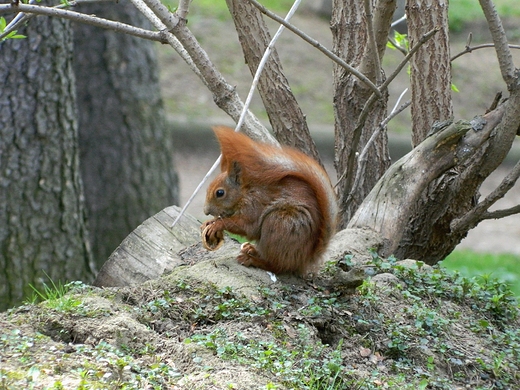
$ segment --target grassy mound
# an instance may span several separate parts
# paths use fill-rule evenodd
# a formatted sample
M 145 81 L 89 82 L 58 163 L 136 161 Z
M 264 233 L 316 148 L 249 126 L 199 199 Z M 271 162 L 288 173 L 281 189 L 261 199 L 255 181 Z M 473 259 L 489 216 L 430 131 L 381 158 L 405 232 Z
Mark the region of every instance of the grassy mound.
M 342 290 L 320 282 L 337 272 L 337 266 L 347 270 L 352 266 L 349 255 L 339 263 L 328 263 L 319 279 L 310 282 L 286 277 L 277 282 L 244 289 L 216 286 L 181 269 L 166 277 L 138 287 L 100 290 L 77 283 L 67 286 L 70 291 L 65 294 L 46 294 L 50 299 L 38 304 L 27 304 L 0 315 L 2 330 L 0 338 L 0 389 L 165 389 L 450 389 L 459 388 L 490 389 L 520 388 L 520 329 L 518 303 L 506 286 L 492 279 L 469 279 L 440 268 L 433 268 L 411 261 L 398 262 L 394 259 L 382 259 L 373 254 L 371 263 L 363 266 L 368 277 L 358 288 Z M 235 265 L 215 263 L 212 268 L 227 268 Z M 245 269 L 252 273 L 262 271 Z

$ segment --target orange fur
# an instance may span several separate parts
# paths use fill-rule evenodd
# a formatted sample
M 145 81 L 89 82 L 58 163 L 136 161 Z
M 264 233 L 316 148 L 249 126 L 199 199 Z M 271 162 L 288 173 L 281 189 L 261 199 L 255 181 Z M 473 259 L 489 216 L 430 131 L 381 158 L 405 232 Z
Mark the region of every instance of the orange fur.
M 203 228 L 209 225 L 208 234 L 212 236 L 223 230 L 244 236 L 249 240 L 256 240 L 256 246 L 248 243 L 243 246 L 237 259 L 241 264 L 258 267 L 276 273 L 292 273 L 302 275 L 316 268 L 336 227 L 337 207 L 335 195 L 326 172 L 315 160 L 296 150 L 289 148 L 282 148 L 253 141 L 244 134 L 235 132 L 229 128 L 221 126 L 213 128 L 220 144 L 222 153 L 221 172 L 208 188 L 204 210 L 206 214 L 212 214 L 215 218 L 203 224 Z

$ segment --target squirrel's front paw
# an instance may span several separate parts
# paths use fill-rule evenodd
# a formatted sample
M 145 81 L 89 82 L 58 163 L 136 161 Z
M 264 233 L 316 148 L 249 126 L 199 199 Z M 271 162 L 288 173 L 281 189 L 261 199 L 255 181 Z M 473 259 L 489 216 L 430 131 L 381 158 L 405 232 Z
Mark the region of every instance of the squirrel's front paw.
M 220 248 L 224 241 L 224 231 L 220 229 L 215 219 L 213 220 L 207 221 L 201 225 L 202 236 L 202 240 L 203 246 L 207 249 L 212 251 L 216 250 Z

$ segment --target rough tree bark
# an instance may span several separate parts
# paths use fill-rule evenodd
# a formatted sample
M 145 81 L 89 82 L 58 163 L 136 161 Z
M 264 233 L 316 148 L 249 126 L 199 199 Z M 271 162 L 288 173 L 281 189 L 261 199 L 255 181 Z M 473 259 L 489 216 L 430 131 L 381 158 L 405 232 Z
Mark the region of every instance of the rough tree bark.
M 272 52 L 259 80 L 258 89 L 275 135 L 280 144 L 291 146 L 303 151 L 320 162 L 319 155 L 315 144 L 310 135 L 305 117 L 292 93 L 287 79 L 283 72 L 281 63 L 275 47 Z M 226 0 L 229 9 L 234 21 L 246 62 L 253 76 L 271 39 L 268 29 L 259 10 L 247 1 L 235 0 Z
M 165 207 L 178 202 L 178 180 L 173 160 L 173 137 L 166 124 L 158 81 L 158 67 L 154 43 L 90 26 L 77 24 L 75 28 L 75 70 L 77 77 L 81 157 L 80 162 L 88 211 L 88 218 L 94 256 L 98 265 L 102 265 L 110 254 L 129 233 L 143 221 Z M 93 4 L 82 7 L 82 11 L 113 20 L 118 20 L 135 26 L 150 27 L 143 16 L 130 2 Z
M 369 163 L 358 188 L 353 188 L 357 166 L 356 154 L 360 154 L 374 131 L 386 116 L 387 104 L 387 93 L 383 92 L 383 97 L 376 102 L 370 111 L 362 129 L 357 131 L 359 117 L 365 104 L 373 92 L 354 76 L 335 63 L 334 68 L 335 153 L 335 166 L 339 180 L 337 187 L 341 216 L 340 226 L 344 227 L 362 201 L 388 167 L 390 162 L 386 132 L 382 132 L 370 149 L 368 156 Z M 363 2 L 334 0 L 331 26 L 333 37 L 333 51 L 351 65 L 357 68 L 373 82 L 379 85 L 382 79 L 380 64 L 373 56 L 377 54 L 377 58 L 383 58 L 393 13 L 396 5 L 394 0 L 377 0 L 371 11 L 375 42 L 377 49 L 376 54 L 371 48 L 367 23 Z
M 2 86 L 0 97 L 0 132 L 2 140 L 0 146 L 0 270 L 0 310 L 19 302 L 30 293 L 29 283 L 39 287 L 42 281 L 48 283 L 47 274 L 55 283 L 76 280 L 91 281 L 93 270 L 87 234 L 78 159 L 76 105 L 74 79 L 72 64 L 72 36 L 69 22 L 59 19 L 42 17 L 33 19 L 29 25 L 19 32 L 27 35 L 27 39 L 9 40 L 1 43 L 0 79 Z
M 412 125 L 412 143 L 414 147 L 424 140 L 432 125 L 437 121 L 453 119 L 453 112 L 451 92 L 451 73 L 448 18 L 448 1 L 424 0 L 418 1 L 407 1 L 406 9 L 409 43 L 410 47 L 417 45 L 423 35 L 435 28 L 439 29 L 434 38 L 422 45 L 412 58 L 410 62 L 411 106 L 411 114 L 414 119 Z
M 390 252 L 401 258 L 412 258 L 422 260 L 429 264 L 434 264 L 446 257 L 476 224 L 462 226 L 455 223 L 476 208 L 479 197 L 479 189 L 484 180 L 499 166 L 510 149 L 519 125 L 517 77 L 515 82 L 508 83 L 510 94 L 509 99 L 503 106 L 481 119 L 477 118 L 472 122 L 474 135 L 469 140 L 461 139 L 460 144 L 454 144 L 453 148 L 461 148 L 465 151 L 450 168 L 427 183 L 418 197 L 412 202 L 403 200 L 401 205 L 394 204 L 394 212 L 399 212 L 399 219 L 395 223 L 386 217 L 384 211 L 378 218 L 397 231 L 393 224 L 401 226 L 401 231 L 392 233 L 385 228 L 390 235 L 385 237 L 393 243 L 386 246 Z M 413 7 L 411 14 L 410 36 L 418 37 L 426 31 L 421 31 L 422 19 L 426 20 L 424 24 L 435 21 L 432 26 L 442 28 L 434 38 L 436 42 L 430 50 L 439 51 L 437 55 L 422 52 L 422 46 L 418 53 L 421 60 L 416 59 L 412 68 L 412 88 L 416 88 L 412 98 L 412 105 L 417 109 L 413 113 L 414 135 L 416 142 L 422 141 L 426 133 L 436 131 L 436 127 L 429 131 L 433 123 L 451 116 L 451 99 L 450 95 L 451 69 L 449 63 L 449 38 L 447 32 L 447 9 L 443 2 L 435 2 L 436 6 L 431 5 L 432 2 L 416 2 L 410 7 L 424 6 L 421 12 Z M 381 207 L 386 196 L 382 196 L 376 201 L 366 199 L 363 206 L 363 212 L 370 212 Z M 483 139 L 482 127 L 488 130 L 493 123 L 492 131 L 487 139 Z M 424 155 L 424 158 L 428 163 L 435 166 L 441 162 Z M 418 170 L 413 186 L 425 179 Z M 406 223 L 402 224 L 397 222 L 407 215 Z M 359 225 L 359 221 L 353 221 L 350 226 Z M 402 182 L 405 187 L 412 183 Z M 474 148 L 474 143 L 478 144 L 480 148 Z M 412 32 L 415 27 L 420 32 Z M 505 32 L 501 37 L 505 39 Z M 384 191 L 391 191 L 390 187 Z

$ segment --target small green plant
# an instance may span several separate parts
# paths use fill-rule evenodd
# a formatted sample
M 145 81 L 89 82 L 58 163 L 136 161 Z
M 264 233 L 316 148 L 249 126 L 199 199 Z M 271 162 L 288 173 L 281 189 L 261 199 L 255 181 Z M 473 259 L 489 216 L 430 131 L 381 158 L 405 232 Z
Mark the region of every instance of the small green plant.
M 311 341 L 309 332 L 303 324 L 298 329 L 297 333 L 301 342 L 295 344 L 294 349 L 284 340 L 274 340 L 268 341 L 249 338 L 240 332 L 230 336 L 224 329 L 218 328 L 207 334 L 198 334 L 186 339 L 186 343 L 196 343 L 214 351 L 221 359 L 237 361 L 242 364 L 247 364 L 263 372 L 267 372 L 279 379 L 282 384 L 290 388 L 320 389 L 337 389 L 344 388 L 344 381 L 341 376 L 343 368 L 341 353 L 341 341 L 334 350 L 330 351 L 328 347 L 318 342 Z M 274 383 L 269 383 L 266 388 L 276 388 Z
M 520 260 L 520 256 L 507 253 L 479 253 L 468 250 L 455 250 L 442 262 L 442 266 L 449 270 L 458 272 L 462 275 L 469 278 L 485 274 L 489 274 L 508 285 L 516 296 L 520 297 L 520 271 L 518 264 Z
M 393 42 L 389 41 L 387 43 L 387 47 L 393 50 L 395 50 L 399 48 L 403 50 L 408 51 L 409 47 L 409 41 L 407 35 L 408 34 L 402 34 L 395 30 L 394 31 Z
M 49 281 L 49 283 L 42 282 L 42 287 L 38 288 L 31 284 L 28 285 L 32 290 L 32 295 L 27 301 L 27 303 L 32 304 L 39 302 L 46 302 L 48 307 L 61 311 L 70 311 L 75 309 L 82 305 L 82 301 L 74 297 L 74 294 L 67 294 L 70 292 L 79 290 L 83 290 L 89 287 L 78 281 L 71 282 L 63 285 L 61 282 L 54 282 L 45 272 L 45 274 Z
M 4 36 L 5 30 L 7 26 L 7 23 L 4 17 L 0 17 L 0 36 L 2 36 L 1 41 L 4 41 L 8 39 L 22 39 L 27 37 L 25 35 L 17 34 L 17 30 L 14 30 L 10 32 Z

